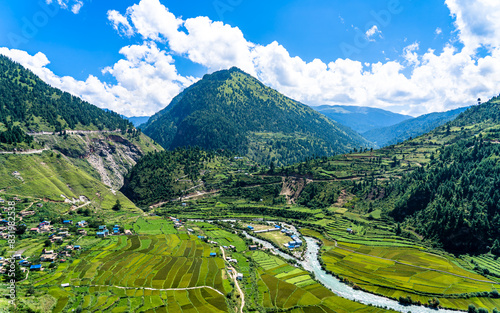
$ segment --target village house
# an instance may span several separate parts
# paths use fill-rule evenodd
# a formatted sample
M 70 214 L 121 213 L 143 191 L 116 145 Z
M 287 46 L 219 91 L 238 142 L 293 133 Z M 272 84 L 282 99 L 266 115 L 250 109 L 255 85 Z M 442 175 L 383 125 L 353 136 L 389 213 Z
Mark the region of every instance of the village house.
M 63 241 L 63 237 L 59 236 L 52 236 L 50 240 L 53 242 L 55 242 L 59 243 Z
M 81 222 L 80 220 L 77 224 L 78 227 L 85 227 L 89 224 L 85 221 L 83 219 Z
M 20 212 L 20 214 L 22 217 L 31 216 L 35 214 L 37 212 L 31 211 L 22 211 L 24 212 Z
M 41 264 L 36 264 L 38 265 L 31 265 L 30 267 L 30 271 L 42 271 L 43 269 Z
M 87 235 L 87 231 L 83 229 L 79 229 L 78 232 L 78 234 L 85 236 Z
M 29 261 L 25 260 L 21 260 L 20 262 L 19 260 L 19 265 L 25 267 L 30 265 L 31 263 Z
M 54 262 L 56 260 L 57 256 L 55 253 L 49 253 L 51 254 L 45 253 L 47 254 L 42 254 L 40 258 L 41 262 Z
M 59 252 L 60 257 L 71 257 L 71 252 L 69 251 L 63 251 Z
M 65 238 L 65 237 L 69 237 L 70 235 L 68 231 L 60 231 L 59 233 L 58 231 L 58 236 Z

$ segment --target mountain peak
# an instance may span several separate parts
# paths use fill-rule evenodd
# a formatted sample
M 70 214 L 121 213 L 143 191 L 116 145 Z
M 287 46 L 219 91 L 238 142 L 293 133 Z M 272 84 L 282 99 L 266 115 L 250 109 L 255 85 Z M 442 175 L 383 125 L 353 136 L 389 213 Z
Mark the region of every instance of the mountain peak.
M 183 146 L 196 146 L 208 149 L 226 149 L 247 156 L 261 163 L 268 164 L 272 161 L 280 165 L 301 161 L 306 157 L 339 154 L 357 148 L 369 146 L 369 142 L 350 129 L 328 119 L 302 103 L 293 100 L 266 86 L 255 78 L 235 66 L 227 70 L 214 72 L 186 89 L 144 126 L 144 133 L 149 135 L 166 149 L 173 149 Z

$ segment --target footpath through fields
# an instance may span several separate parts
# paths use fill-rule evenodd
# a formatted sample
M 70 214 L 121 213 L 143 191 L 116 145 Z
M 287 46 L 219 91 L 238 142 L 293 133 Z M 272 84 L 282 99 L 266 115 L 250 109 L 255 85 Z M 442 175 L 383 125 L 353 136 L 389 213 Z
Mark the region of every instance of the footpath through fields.
M 223 293 L 216 289 L 212 287 L 208 286 L 198 286 L 192 287 L 178 288 L 174 288 L 160 289 L 145 287 L 127 287 L 117 286 L 97 285 L 89 285 L 89 287 L 111 287 L 120 289 L 129 290 L 133 289 L 135 290 L 139 289 L 141 290 L 162 291 L 181 291 L 198 289 L 202 289 L 207 288 L 215 291 L 220 294 L 220 295 L 225 296 Z
M 235 285 L 240 295 L 241 301 L 240 313 L 243 313 L 243 309 L 245 305 L 245 297 L 243 291 L 242 291 L 236 278 L 236 272 L 234 268 L 235 267 L 230 266 L 226 258 L 224 249 L 221 245 L 220 249 L 221 249 L 224 261 L 228 264 L 228 270 L 229 268 L 232 272 L 230 275 L 235 283 Z

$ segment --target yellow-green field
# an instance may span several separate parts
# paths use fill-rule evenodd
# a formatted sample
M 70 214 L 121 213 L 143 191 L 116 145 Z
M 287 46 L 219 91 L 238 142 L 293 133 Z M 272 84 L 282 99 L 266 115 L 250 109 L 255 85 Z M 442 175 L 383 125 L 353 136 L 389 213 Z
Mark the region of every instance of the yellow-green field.
M 67 312 L 79 308 L 86 312 L 222 312 L 228 311 L 224 295 L 232 290 L 228 281 L 223 281 L 224 263 L 220 257 L 210 257 L 210 253 L 218 250 L 199 240 L 196 236 L 181 233 L 168 235 L 120 236 L 102 240 L 93 247 L 81 253 L 78 259 L 59 264 L 56 269 L 50 269 L 50 263 L 43 264 L 45 270 L 41 272 L 32 272 L 28 281 L 21 283 L 25 287 L 32 283 L 36 291 L 51 295 L 57 302 L 50 312 Z M 147 231 L 154 232 L 156 225 L 162 228 L 166 225 L 153 220 L 151 224 L 143 220 L 140 224 Z M 29 304 L 35 297 L 23 297 L 22 302 Z M 34 303 L 35 308 L 41 303 Z
M 415 301 L 426 303 L 435 296 L 440 300 L 441 306 L 466 311 L 469 304 L 491 309 L 500 307 L 500 299 L 495 299 L 488 297 L 467 297 L 463 295 L 479 292 L 490 292 L 496 289 L 500 289 L 500 285 L 484 277 L 461 268 L 448 258 L 419 249 L 411 247 L 372 246 L 343 242 L 334 242 L 327 240 L 319 233 L 307 230 L 302 230 L 304 234 L 322 239 L 324 245 L 321 258 L 325 265 L 326 269 L 341 277 L 346 278 L 365 290 L 385 296 L 397 299 L 409 296 Z
M 251 257 L 259 266 L 259 277 L 257 281 L 260 305 L 265 309 L 275 308 L 285 312 L 304 313 L 323 312 L 327 313 L 368 312 L 387 312 L 387 310 L 368 306 L 339 297 L 325 287 L 313 280 L 309 273 L 301 269 L 290 265 L 278 258 L 261 251 L 250 253 Z

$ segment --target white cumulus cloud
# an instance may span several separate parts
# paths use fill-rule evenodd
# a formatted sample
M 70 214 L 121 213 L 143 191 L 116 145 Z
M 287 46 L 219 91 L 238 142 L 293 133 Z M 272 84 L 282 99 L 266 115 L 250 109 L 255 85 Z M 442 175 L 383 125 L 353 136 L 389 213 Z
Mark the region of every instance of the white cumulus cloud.
M 122 59 L 103 70 L 103 75 L 111 75 L 113 83 L 102 82 L 98 77 L 90 76 L 84 81 L 78 81 L 70 77 L 59 77 L 48 69 L 49 61 L 42 52 L 33 56 L 18 50 L 0 49 L 0 54 L 5 54 L 29 68 L 50 84 L 79 96 L 101 107 L 106 107 L 126 115 L 137 115 L 152 114 L 168 105 L 172 98 L 199 78 L 182 76 L 177 71 L 174 58 L 183 58 L 204 66 L 210 72 L 236 66 L 288 96 L 310 105 L 343 104 L 383 108 L 406 114 L 416 115 L 453 109 L 459 107 L 474 104 L 477 98 L 486 99 L 498 94 L 500 90 L 500 4 L 492 0 L 477 0 L 475 6 L 464 0 L 445 0 L 454 18 L 459 37 L 465 47 L 458 49 L 450 43 L 438 52 L 433 50 L 421 51 L 419 43 L 415 42 L 405 47 L 400 58 L 393 60 L 387 59 L 382 62 L 369 63 L 340 58 L 330 62 L 318 59 L 308 62 L 297 56 L 290 55 L 286 47 L 277 42 L 263 45 L 248 41 L 240 29 L 202 16 L 185 19 L 176 16 L 157 0 L 141 0 L 138 4 L 132 5 L 123 13 L 111 9 L 108 13 L 108 20 L 120 35 L 139 37 L 140 44 L 123 47 L 120 51 Z M 371 37 L 382 36 L 378 28 L 371 28 L 365 35 Z M 480 47 L 488 49 L 488 56 L 479 56 L 474 52 Z
M 45 0 L 48 5 L 49 3 L 49 5 L 53 3 L 57 4 L 63 9 L 67 10 L 71 10 L 72 13 L 77 14 L 79 13 L 84 4 L 82 0 Z
M 374 36 L 377 35 L 380 37 L 381 37 L 382 33 L 378 28 L 378 26 L 377 25 L 373 25 L 370 29 L 367 30 L 365 34 L 369 41 L 375 41 Z

